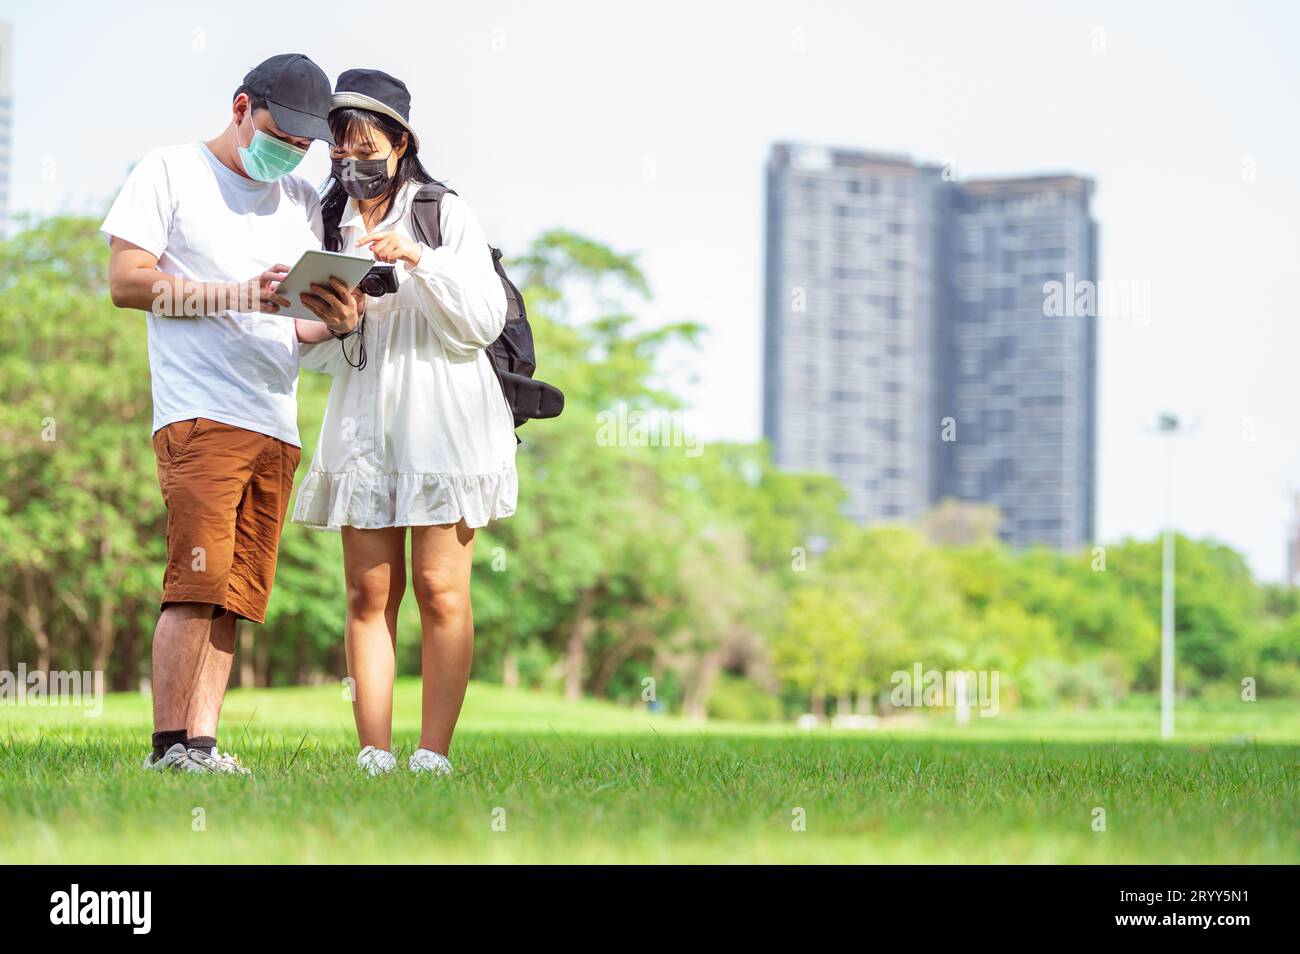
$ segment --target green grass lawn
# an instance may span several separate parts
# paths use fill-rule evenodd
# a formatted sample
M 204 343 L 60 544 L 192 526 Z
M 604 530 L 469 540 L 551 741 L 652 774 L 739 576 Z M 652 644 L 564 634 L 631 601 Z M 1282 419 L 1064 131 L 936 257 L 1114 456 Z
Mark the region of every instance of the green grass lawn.
M 253 780 L 141 772 L 149 726 L 148 700 L 136 695 L 110 696 L 98 719 L 73 709 L 0 707 L 0 862 L 795 862 L 1297 862 L 1300 707 L 1291 702 L 1184 705 L 1177 744 L 1157 743 L 1158 714 L 1150 700 L 1093 713 L 1007 713 L 957 729 L 946 716 L 915 727 L 856 732 L 802 731 L 786 725 L 699 724 L 596 702 L 573 704 L 548 696 L 473 683 L 453 754 L 458 773 L 450 779 L 357 776 L 350 708 L 337 687 L 231 692 L 220 739 L 256 771 Z M 409 753 L 418 735 L 418 681 L 402 680 L 398 691 L 397 746 Z M 1105 811 L 1105 831 L 1093 831 L 1095 809 Z

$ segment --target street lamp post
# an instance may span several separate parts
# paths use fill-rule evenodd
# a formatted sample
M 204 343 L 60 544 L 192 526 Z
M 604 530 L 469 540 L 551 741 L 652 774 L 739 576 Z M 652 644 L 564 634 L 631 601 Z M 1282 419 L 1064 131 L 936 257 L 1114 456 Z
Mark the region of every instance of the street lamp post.
M 1165 514 L 1163 540 L 1161 662 L 1161 737 L 1168 740 L 1174 736 L 1174 669 L 1175 647 L 1174 635 L 1175 567 L 1175 540 L 1172 515 L 1173 475 L 1173 457 L 1172 440 L 1166 442 Z M 1179 422 L 1177 416 L 1165 413 L 1158 420 L 1158 430 L 1171 438 L 1178 432 Z

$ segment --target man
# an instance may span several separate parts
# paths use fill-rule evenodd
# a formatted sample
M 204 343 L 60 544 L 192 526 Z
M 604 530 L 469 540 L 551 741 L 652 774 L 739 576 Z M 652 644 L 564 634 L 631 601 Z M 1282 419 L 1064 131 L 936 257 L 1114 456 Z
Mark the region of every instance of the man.
M 233 657 L 237 618 L 264 623 L 282 527 L 300 454 L 296 399 L 299 354 L 294 319 L 276 314 L 287 303 L 274 289 L 303 251 L 321 248 L 320 201 L 310 185 L 292 172 L 314 139 L 333 144 L 327 120 L 331 102 L 331 85 L 322 70 L 300 53 L 274 56 L 250 71 L 232 99 L 230 124 L 215 139 L 151 151 L 133 169 L 101 228 L 111 238 L 110 289 L 117 307 L 146 309 L 153 399 L 153 441 L 167 517 L 167 558 L 161 610 L 153 641 L 153 749 L 147 768 L 247 774 L 235 758 L 217 749 L 217 724 Z M 357 318 L 344 314 L 339 324 L 345 331 Z M 356 307 L 349 295 L 341 311 Z

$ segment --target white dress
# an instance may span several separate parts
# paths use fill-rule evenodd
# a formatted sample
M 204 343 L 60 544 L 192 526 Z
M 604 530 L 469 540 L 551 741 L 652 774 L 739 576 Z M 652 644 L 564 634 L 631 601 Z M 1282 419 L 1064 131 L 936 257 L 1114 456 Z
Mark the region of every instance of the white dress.
M 481 228 L 467 205 L 455 194 L 442 197 L 440 222 L 443 245 L 434 250 L 424 245 L 418 266 L 397 265 L 398 293 L 367 299 L 365 325 L 366 367 L 357 371 L 345 361 L 337 339 L 301 346 L 301 366 L 333 374 L 334 380 L 313 462 L 298 492 L 293 520 L 315 528 L 378 528 L 456 523 L 463 518 L 473 528 L 515 513 L 517 497 L 516 446 L 512 416 L 485 349 L 501 334 L 507 301 Z M 419 184 L 407 183 L 377 231 L 393 229 L 413 240 L 406 213 Z M 340 222 L 343 252 L 365 254 L 353 246 L 365 228 L 355 201 L 350 199 Z M 356 353 L 355 335 L 344 342 L 350 356 Z

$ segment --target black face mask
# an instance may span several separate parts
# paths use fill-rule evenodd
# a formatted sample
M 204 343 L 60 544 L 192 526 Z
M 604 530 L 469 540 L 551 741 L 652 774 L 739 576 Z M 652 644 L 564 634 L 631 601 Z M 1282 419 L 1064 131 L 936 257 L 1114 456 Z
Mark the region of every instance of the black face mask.
M 373 199 L 383 194 L 388 187 L 392 179 L 387 170 L 387 159 L 363 160 L 348 158 L 332 160 L 332 173 L 347 194 L 355 199 Z

